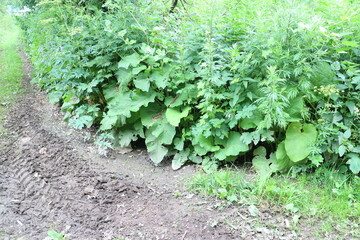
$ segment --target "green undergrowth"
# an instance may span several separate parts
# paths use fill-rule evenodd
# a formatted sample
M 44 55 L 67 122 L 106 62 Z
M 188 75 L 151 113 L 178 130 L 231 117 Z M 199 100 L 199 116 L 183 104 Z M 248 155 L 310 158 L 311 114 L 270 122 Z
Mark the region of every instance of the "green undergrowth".
M 14 100 L 14 96 L 19 92 L 20 88 L 19 84 L 22 77 L 22 63 L 20 58 L 17 52 L 17 47 L 20 30 L 17 26 L 15 21 L 12 16 L 6 14 L 6 9 L 3 2 L 0 5 L 0 132 L 4 130 L 2 130 L 1 122 L 4 117 L 6 108 Z
M 256 170 L 265 178 L 273 174 L 295 168 L 299 172 L 311 171 L 327 163 L 338 169 L 345 167 L 354 174 L 360 173 L 360 150 L 359 139 L 360 117 L 360 33 L 360 1 L 340 0 L 335 2 L 330 0 L 192 0 L 187 1 L 186 10 L 180 4 L 173 13 L 169 13 L 171 0 L 166 2 L 149 0 L 139 1 L 117 0 L 86 1 L 80 0 L 32 0 L 33 11 L 18 18 L 24 32 L 28 54 L 31 58 L 34 68 L 33 82 L 48 92 L 50 102 L 59 104 L 70 126 L 80 129 L 93 126 L 98 129 L 96 143 L 104 154 L 108 148 L 127 147 L 138 140 L 144 141 L 151 160 L 157 165 L 169 157 L 175 170 L 190 162 L 202 165 L 205 171 L 211 171 L 218 167 L 241 158 L 252 158 Z M 20 0 L 24 5 L 29 4 L 28 0 Z
M 225 170 L 217 171 L 211 174 L 198 173 L 189 183 L 189 189 L 203 194 L 213 196 L 220 199 L 224 199 L 228 203 L 249 206 L 250 215 L 254 206 L 258 207 L 268 205 L 275 209 L 280 209 L 283 214 L 287 214 L 293 217 L 293 224 L 294 226 L 300 223 L 309 224 L 316 222 L 319 233 L 334 231 L 328 226 L 341 226 L 341 230 L 353 231 L 354 236 L 358 236 L 359 232 L 352 226 L 359 226 L 360 208 L 360 178 L 338 170 L 321 167 L 311 174 L 300 174 L 295 177 L 289 176 L 277 175 L 264 181 L 262 178 L 255 178 L 252 174 L 237 170 Z

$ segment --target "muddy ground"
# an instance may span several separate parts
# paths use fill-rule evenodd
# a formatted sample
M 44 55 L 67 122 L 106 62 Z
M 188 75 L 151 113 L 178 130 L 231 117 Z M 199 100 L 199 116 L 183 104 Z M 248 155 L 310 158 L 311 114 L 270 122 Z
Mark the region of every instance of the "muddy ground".
M 169 166 L 154 167 L 150 162 L 145 150 L 140 149 L 129 151 L 116 150 L 103 157 L 98 155 L 93 144 L 84 141 L 85 131 L 77 131 L 70 128 L 62 121 L 62 115 L 57 107 L 49 104 L 44 93 L 29 83 L 30 64 L 26 63 L 24 69 L 24 86 L 25 92 L 14 106 L 10 108 L 5 125 L 8 133 L 0 137 L 0 239 L 45 239 L 50 229 L 66 232 L 67 239 L 85 240 L 100 239 L 263 239 L 317 239 L 312 235 L 311 228 L 295 231 L 291 228 L 291 218 L 274 210 L 262 209 L 258 216 L 250 216 L 247 206 L 228 206 L 214 199 L 197 196 L 185 190 L 184 182 L 195 172 L 195 166 L 187 166 L 176 172 L 172 171 Z M 22 53 L 22 58 L 26 62 L 26 57 Z

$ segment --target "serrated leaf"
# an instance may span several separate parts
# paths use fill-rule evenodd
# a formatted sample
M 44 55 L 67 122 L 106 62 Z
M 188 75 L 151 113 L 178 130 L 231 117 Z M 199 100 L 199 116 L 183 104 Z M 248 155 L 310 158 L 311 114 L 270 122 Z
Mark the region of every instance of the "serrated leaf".
M 130 67 L 128 66 L 136 67 L 140 62 L 141 61 L 140 56 L 138 53 L 134 53 L 134 54 L 124 57 L 118 64 L 119 69 L 120 68 L 124 68 L 127 69 Z
M 221 149 L 215 153 L 215 157 L 220 160 L 223 160 L 227 158 L 225 157 L 231 156 L 235 156 L 239 155 L 239 153 L 248 151 L 249 150 L 249 146 L 240 140 L 241 136 L 240 133 L 233 131 L 232 130 L 229 134 L 229 136 L 225 145 L 223 149 Z
M 252 142 L 253 138 L 253 136 L 251 132 L 245 132 L 241 134 L 240 140 L 244 143 L 248 145 Z
M 309 156 L 309 159 L 312 163 L 313 164 L 318 167 L 320 166 L 320 165 L 324 160 L 324 158 L 319 154 L 313 156 Z
M 218 166 L 216 162 L 211 160 L 209 157 L 206 157 L 202 162 L 202 167 L 204 171 L 208 174 L 212 173 L 217 170 Z
M 85 115 L 80 117 L 76 119 L 71 119 L 69 122 L 70 125 L 76 129 L 82 129 L 86 126 L 87 128 L 91 127 L 92 124 L 94 120 L 95 119 L 91 116 Z
M 287 156 L 289 156 L 290 160 L 294 162 L 298 162 L 304 159 L 309 155 L 311 151 L 311 147 L 315 144 L 317 136 L 317 132 L 315 126 L 311 124 L 306 124 L 302 125 L 302 124 L 297 122 L 295 123 L 291 123 L 288 128 L 286 132 L 285 147 Z

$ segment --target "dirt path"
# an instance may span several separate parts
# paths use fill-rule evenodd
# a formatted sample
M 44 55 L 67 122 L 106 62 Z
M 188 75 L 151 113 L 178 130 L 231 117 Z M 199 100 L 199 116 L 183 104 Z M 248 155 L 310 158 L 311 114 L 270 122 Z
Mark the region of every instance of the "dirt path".
M 287 218 L 273 212 L 264 211 L 257 217 L 253 217 L 248 214 L 247 208 L 236 206 L 219 209 L 220 203 L 212 199 L 204 199 L 184 191 L 183 181 L 196 170 L 194 166 L 188 166 L 177 172 L 173 172 L 168 166 L 154 168 L 149 162 L 145 151 L 137 150 L 125 154 L 113 153 L 105 159 L 95 154 L 93 145 L 83 142 L 83 132 L 70 129 L 63 123 L 58 109 L 48 103 L 44 94 L 29 84 L 29 75 L 30 68 L 27 63 L 24 70 L 24 87 L 27 91 L 10 111 L 6 123 L 9 135 L 0 139 L 0 239 L 45 239 L 49 230 L 65 231 L 68 239 L 88 240 L 97 239 L 253 239 L 285 239 L 310 238 L 305 235 L 298 235 L 289 228 Z

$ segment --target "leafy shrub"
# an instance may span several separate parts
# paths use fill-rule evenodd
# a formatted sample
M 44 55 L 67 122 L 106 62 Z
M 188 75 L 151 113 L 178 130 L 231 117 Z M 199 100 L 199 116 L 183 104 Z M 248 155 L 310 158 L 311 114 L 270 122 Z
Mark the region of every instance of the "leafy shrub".
M 240 156 L 251 155 L 258 146 L 266 146 L 255 153 L 254 166 L 266 175 L 276 171 L 303 171 L 327 162 L 339 167 L 348 163 L 352 172 L 358 173 L 360 169 L 359 146 L 359 91 L 360 86 L 359 47 L 359 4 L 345 0 L 333 4 L 326 0 L 308 1 L 279 0 L 255 1 L 200 1 L 185 11 L 169 15 L 166 8 L 159 2 L 145 1 L 108 0 L 101 6 L 88 3 L 85 8 L 76 1 L 45 0 L 38 3 L 31 14 L 19 20 L 26 32 L 26 39 L 35 70 L 34 81 L 47 91 L 52 102 L 59 103 L 66 114 L 66 119 L 76 128 L 98 126 L 103 138 L 111 139 L 114 146 L 126 146 L 139 138 L 144 138 L 150 157 L 157 165 L 167 156 L 173 156 L 172 165 L 176 170 L 189 161 L 203 165 L 206 171 L 216 169 L 217 165 L 236 160 Z

